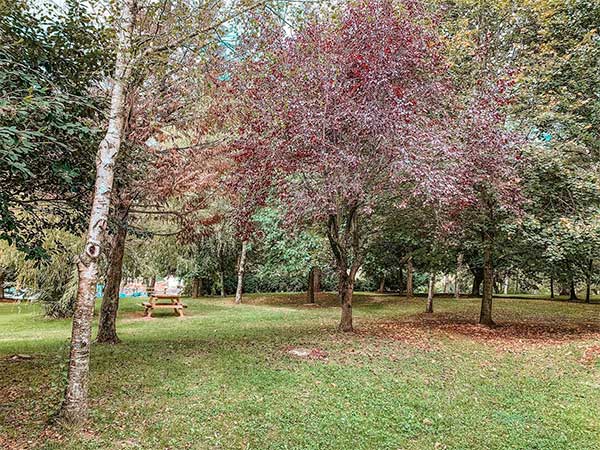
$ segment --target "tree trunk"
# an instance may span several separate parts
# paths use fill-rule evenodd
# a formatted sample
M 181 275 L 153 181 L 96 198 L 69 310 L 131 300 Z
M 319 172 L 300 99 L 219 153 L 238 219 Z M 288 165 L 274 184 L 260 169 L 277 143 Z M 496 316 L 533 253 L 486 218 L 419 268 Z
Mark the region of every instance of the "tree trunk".
M 321 278 L 321 269 L 317 267 L 314 267 L 313 270 L 314 271 L 313 276 L 313 286 L 314 292 L 315 294 L 319 292 L 320 292 L 321 288 L 320 282 Z
M 116 321 L 119 302 L 119 296 L 122 277 L 122 265 L 127 233 L 127 228 L 126 224 L 119 224 L 118 228 L 114 237 L 109 258 L 109 266 L 107 272 L 107 281 L 102 300 L 96 343 L 116 344 L 120 342 L 116 330 Z
M 480 295 L 481 289 L 481 285 L 484 279 L 484 272 L 483 268 L 477 267 L 476 268 L 472 268 L 471 271 L 474 277 L 473 280 L 471 295 L 476 297 Z
M 435 285 L 435 273 L 431 272 L 429 276 L 428 293 L 426 311 L 426 313 L 433 313 L 433 301 Z
M 218 252 L 219 262 L 219 276 L 221 288 L 220 289 L 220 293 L 221 297 L 225 297 L 225 277 L 224 258 L 224 254 L 223 245 L 220 241 L 219 244 Z
M 193 298 L 197 298 L 201 296 L 201 280 L 198 276 L 194 276 L 192 279 L 192 284 L 191 295 Z
M 550 278 L 550 298 L 553 299 L 555 298 L 554 289 L 554 278 L 552 275 Z
M 407 264 L 407 271 L 406 290 L 406 294 L 408 298 L 412 298 L 414 296 L 413 279 L 413 262 L 412 255 L 408 257 Z
M 401 293 L 405 292 L 406 287 L 404 283 L 404 277 L 402 267 L 399 267 L 399 280 L 398 289 L 399 293 Z
M 587 303 L 591 303 L 591 282 L 593 266 L 593 261 L 591 258 L 588 263 L 588 268 L 586 276 L 586 293 L 585 302 Z
M 364 255 L 362 254 L 361 249 L 359 230 L 357 222 L 357 214 L 358 208 L 355 207 L 350 209 L 348 216 L 345 221 L 345 234 L 349 239 L 340 236 L 339 216 L 335 214 L 330 214 L 328 219 L 327 230 L 327 235 L 336 263 L 338 275 L 338 296 L 341 307 L 341 319 L 337 330 L 345 332 L 353 332 L 352 313 L 352 301 L 354 282 L 357 273 L 362 263 Z M 350 239 L 354 255 L 354 259 L 350 265 L 347 257 L 349 249 L 344 246 Z
M 338 294 L 341 306 L 341 319 L 338 328 L 339 331 L 348 332 L 353 332 L 352 304 L 353 290 L 353 282 L 345 271 L 339 273 Z
M 147 288 L 147 294 L 154 293 L 156 281 L 156 275 L 153 275 L 150 279 Z
M 316 303 L 315 302 L 315 269 L 314 267 L 310 269 L 308 278 L 307 297 L 307 303 L 312 304 Z
M 122 139 L 127 86 L 131 70 L 131 47 L 133 23 L 133 0 L 127 0 L 122 3 L 119 20 L 117 22 L 117 48 L 107 132 L 99 146 L 96 162 L 96 177 L 94 193 L 85 248 L 79 258 L 78 266 L 79 282 L 72 329 L 67 385 L 60 413 L 61 419 L 73 423 L 83 423 L 89 415 L 88 405 L 88 384 L 92 320 L 98 272 L 98 259 L 103 249 L 102 241 L 106 226 L 110 205 L 110 196 L 113 185 L 115 163 Z
M 569 300 L 573 301 L 578 300 L 578 298 L 576 292 L 574 280 L 575 279 L 571 278 L 570 283 L 570 289 L 569 296 Z
M 479 323 L 483 325 L 490 326 L 494 325 L 492 318 L 493 279 L 493 265 L 491 248 L 491 244 L 489 241 L 489 236 L 484 239 L 484 256 L 483 279 L 483 293 L 481 307 L 480 318 Z
M 503 294 L 506 295 L 508 294 L 509 286 L 509 282 L 510 280 L 508 274 L 509 273 L 505 274 L 503 284 Z
M 448 293 L 448 289 L 449 281 L 448 276 L 449 275 L 445 274 L 443 276 L 443 293 L 446 294 Z
M 5 276 L 3 271 L 0 267 L 0 299 L 3 299 L 5 295 L 4 284 L 5 280 Z
M 379 287 L 378 289 L 378 293 L 384 293 L 385 291 L 385 276 L 382 276 L 380 279 Z
M 462 269 L 463 257 L 462 253 L 459 253 L 457 259 L 457 268 L 455 278 L 455 298 L 458 299 L 460 298 L 460 283 L 459 276 Z
M 240 304 L 242 300 L 243 282 L 243 278 L 245 269 L 245 265 L 247 250 L 247 241 L 243 241 L 242 244 L 240 258 L 238 268 L 238 276 L 236 293 L 235 302 L 236 304 Z
M 221 269 L 220 272 L 219 276 L 220 278 L 220 286 L 221 284 L 220 295 L 221 297 L 225 297 L 225 284 L 224 286 L 225 280 L 225 274 L 223 269 Z

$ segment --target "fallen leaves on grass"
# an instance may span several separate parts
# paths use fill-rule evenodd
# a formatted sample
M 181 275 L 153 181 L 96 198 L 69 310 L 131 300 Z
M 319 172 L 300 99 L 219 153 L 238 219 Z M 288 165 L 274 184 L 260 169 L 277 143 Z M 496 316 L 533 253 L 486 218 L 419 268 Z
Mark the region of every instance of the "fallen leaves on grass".
M 354 332 L 358 335 L 365 336 L 374 336 L 378 338 L 388 338 L 407 343 L 421 350 L 429 351 L 435 348 L 434 336 L 432 336 L 431 331 L 418 322 L 408 321 L 402 322 L 381 322 L 377 323 L 373 326 L 366 325 L 361 327 Z
M 581 363 L 585 365 L 591 365 L 595 364 L 596 360 L 600 359 L 600 345 L 592 345 L 592 346 L 586 349 L 581 359 L 580 360 Z
M 531 347 L 561 344 L 581 340 L 600 339 L 600 324 L 587 322 L 581 323 L 571 323 L 559 321 L 521 321 L 501 322 L 491 328 L 480 325 L 459 315 L 441 314 L 433 315 L 418 315 L 407 321 L 377 322 L 372 325 L 361 330 L 361 334 L 366 334 L 414 343 L 418 345 L 429 345 L 434 333 L 442 333 L 451 338 L 461 337 L 509 350 Z

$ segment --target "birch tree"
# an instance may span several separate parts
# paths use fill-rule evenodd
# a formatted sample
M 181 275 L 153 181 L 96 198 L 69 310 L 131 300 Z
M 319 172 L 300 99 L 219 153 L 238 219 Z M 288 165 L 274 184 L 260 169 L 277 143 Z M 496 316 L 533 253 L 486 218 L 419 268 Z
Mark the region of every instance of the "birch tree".
M 67 385 L 60 415 L 66 421 L 76 423 L 85 420 L 88 414 L 88 389 L 92 318 L 96 291 L 96 284 L 98 276 L 98 260 L 103 250 L 103 239 L 109 213 L 111 192 L 113 184 L 115 161 L 121 145 L 127 88 L 132 68 L 132 36 L 136 11 L 136 2 L 132 0 L 125 0 L 115 6 L 117 33 L 117 48 L 107 132 L 99 146 L 96 162 L 96 178 L 92 206 L 90 215 L 85 247 L 77 263 L 79 282 L 72 331 Z
M 246 261 L 248 241 L 243 239 L 241 246 L 240 259 L 239 257 L 237 280 L 237 286 L 235 299 L 235 303 L 238 304 L 242 302 L 243 284 L 245 267 Z
M 73 324 L 67 387 L 60 414 L 66 422 L 80 422 L 86 419 L 88 411 L 88 388 L 91 330 L 91 325 L 98 274 L 98 260 L 103 251 L 115 171 L 116 159 L 124 139 L 124 128 L 130 117 L 126 107 L 129 98 L 137 93 L 131 91 L 131 85 L 141 86 L 152 71 L 174 65 L 187 56 L 196 54 L 216 40 L 213 35 L 226 23 L 244 12 L 257 7 L 263 3 L 229 2 L 218 0 L 199 3 L 177 0 L 143 1 L 139 0 L 120 0 L 112 4 L 112 20 L 116 33 L 116 56 L 111 91 L 111 100 L 106 133 L 99 146 L 96 162 L 96 179 L 85 247 L 77 262 L 79 281 L 77 299 Z M 145 141 L 161 131 L 152 126 L 152 120 L 147 120 L 150 125 L 138 127 L 138 140 Z M 168 82 L 163 89 L 168 90 Z

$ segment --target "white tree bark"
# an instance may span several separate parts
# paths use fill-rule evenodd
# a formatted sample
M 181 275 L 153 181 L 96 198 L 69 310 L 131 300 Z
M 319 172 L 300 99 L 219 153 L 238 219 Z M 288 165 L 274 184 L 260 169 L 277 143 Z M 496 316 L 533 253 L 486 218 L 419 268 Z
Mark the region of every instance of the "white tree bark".
M 124 0 L 117 3 L 119 18 L 117 22 L 117 50 L 107 132 L 99 146 L 96 161 L 96 181 L 85 247 L 78 260 L 79 285 L 73 322 L 67 385 L 60 415 L 66 422 L 79 423 L 85 420 L 88 414 L 88 385 L 92 319 L 95 299 L 98 270 L 98 259 L 103 249 L 103 240 L 109 211 L 111 191 L 113 186 L 115 160 L 119 151 L 122 139 L 127 86 L 130 77 L 132 56 L 131 51 L 135 4 L 135 0 Z
M 242 300 L 243 286 L 243 280 L 245 268 L 245 264 L 247 251 L 247 241 L 243 241 L 241 251 L 238 269 L 238 276 L 236 294 L 235 299 L 235 303 L 239 304 Z

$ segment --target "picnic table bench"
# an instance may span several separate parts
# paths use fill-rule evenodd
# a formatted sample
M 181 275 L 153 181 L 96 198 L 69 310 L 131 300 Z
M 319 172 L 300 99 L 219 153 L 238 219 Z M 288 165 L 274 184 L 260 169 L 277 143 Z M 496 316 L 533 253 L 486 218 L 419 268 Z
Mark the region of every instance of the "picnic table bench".
M 150 318 L 153 310 L 157 308 L 169 308 L 173 309 L 175 313 L 180 317 L 184 317 L 183 309 L 188 307 L 181 302 L 181 296 L 177 294 L 151 294 L 148 302 L 144 302 L 140 305 L 145 308 L 145 316 Z M 165 302 L 159 303 L 159 300 L 170 300 L 170 302 Z

